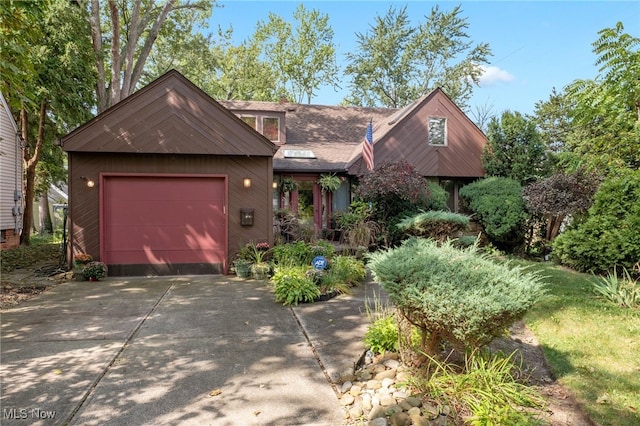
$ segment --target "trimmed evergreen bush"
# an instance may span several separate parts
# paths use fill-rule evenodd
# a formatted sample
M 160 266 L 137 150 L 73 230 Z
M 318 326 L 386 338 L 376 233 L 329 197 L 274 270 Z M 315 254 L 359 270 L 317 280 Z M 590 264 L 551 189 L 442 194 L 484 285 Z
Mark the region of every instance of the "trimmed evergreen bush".
M 424 201 L 424 205 L 421 207 L 425 210 L 442 210 L 444 211 L 448 209 L 447 205 L 447 201 L 449 197 L 448 192 L 441 186 L 437 182 L 428 181 L 427 184 L 428 191 L 430 196 L 429 199 Z
M 575 224 L 573 228 L 561 234 L 554 240 L 552 256 L 560 263 L 583 272 L 605 273 L 615 268 L 625 268 L 632 271 L 634 265 L 640 261 L 640 170 L 626 170 L 618 175 L 605 179 L 594 196 L 594 202 L 583 221 Z
M 396 225 L 399 229 L 411 235 L 421 237 L 427 237 L 442 241 L 448 238 L 452 237 L 456 234 L 469 228 L 469 217 L 460 214 L 443 211 L 427 211 L 404 219 Z
M 526 273 L 522 267 L 496 263 L 476 250 L 476 246 L 457 250 L 450 241 L 439 246 L 433 239 L 411 238 L 396 248 L 371 254 L 369 266 L 375 279 L 387 292 L 401 314 L 422 331 L 423 339 L 421 350 L 430 355 L 438 355 L 441 342 L 446 341 L 459 348 L 475 348 L 486 344 L 501 334 L 515 321 L 521 318 L 544 291 L 540 278 L 534 274 Z
M 526 229 L 525 225 L 528 217 L 522 195 L 522 186 L 516 180 L 499 177 L 491 177 L 474 182 L 462 188 L 459 193 L 462 200 L 468 207 L 482 226 L 486 235 L 490 242 L 500 249 L 512 249 L 523 243 Z

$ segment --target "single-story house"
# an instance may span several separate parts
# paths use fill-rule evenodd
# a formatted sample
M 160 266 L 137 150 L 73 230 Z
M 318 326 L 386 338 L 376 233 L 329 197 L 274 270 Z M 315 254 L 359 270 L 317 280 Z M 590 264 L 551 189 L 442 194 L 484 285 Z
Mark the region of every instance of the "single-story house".
M 351 182 L 367 170 L 362 157 L 362 145 L 368 125 L 372 122 L 375 165 L 387 161 L 407 160 L 425 177 L 440 182 L 450 193 L 450 209 L 457 210 L 457 191 L 463 185 L 483 176 L 481 156 L 486 137 L 441 90 L 437 89 L 399 110 L 242 101 L 215 101 L 176 71 L 170 71 L 64 137 L 60 143 L 69 156 L 69 180 L 70 258 L 83 251 L 108 264 L 110 275 L 226 273 L 233 255 L 248 241 L 273 243 L 274 210 L 281 208 L 299 209 L 301 199 L 309 205 L 317 232 L 329 226 L 332 212 L 346 209 L 351 202 Z M 331 173 L 339 177 L 343 185 L 334 193 L 323 193 L 318 183 L 320 176 Z M 295 190 L 283 191 L 280 185 L 287 178 L 297 183 Z
M 23 180 L 24 144 L 17 126 L 4 96 L 0 92 L 0 247 L 4 249 L 18 246 L 20 242 L 20 235 L 22 230 L 23 200 Z

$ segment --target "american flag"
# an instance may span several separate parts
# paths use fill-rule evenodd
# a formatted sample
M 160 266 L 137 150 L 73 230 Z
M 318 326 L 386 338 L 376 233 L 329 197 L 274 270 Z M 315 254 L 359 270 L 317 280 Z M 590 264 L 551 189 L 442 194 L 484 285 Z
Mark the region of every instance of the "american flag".
M 372 121 L 370 121 L 369 125 L 368 125 L 364 141 L 363 142 L 363 154 L 362 154 L 368 170 L 371 171 L 374 169 L 374 163 L 373 140 L 373 136 Z

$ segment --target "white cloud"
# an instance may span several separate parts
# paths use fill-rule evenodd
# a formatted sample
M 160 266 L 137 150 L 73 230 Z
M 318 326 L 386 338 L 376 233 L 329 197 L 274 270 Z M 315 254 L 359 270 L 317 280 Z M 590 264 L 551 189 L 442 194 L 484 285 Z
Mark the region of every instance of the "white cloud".
M 482 87 L 489 87 L 494 86 L 502 82 L 512 82 L 515 78 L 512 74 L 495 66 L 482 66 L 483 72 L 479 79 L 479 85 Z

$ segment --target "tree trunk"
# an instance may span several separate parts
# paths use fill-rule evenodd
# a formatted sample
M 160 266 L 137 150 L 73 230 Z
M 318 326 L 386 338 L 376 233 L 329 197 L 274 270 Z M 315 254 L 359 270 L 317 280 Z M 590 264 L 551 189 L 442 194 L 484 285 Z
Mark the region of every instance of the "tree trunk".
M 33 209 L 35 189 L 36 168 L 39 161 L 44 140 L 44 130 L 47 108 L 47 102 L 43 99 L 40 106 L 38 126 L 38 133 L 31 157 L 29 157 L 28 116 L 26 108 L 23 104 L 20 114 L 22 137 L 27 143 L 24 151 L 25 169 L 25 183 L 24 200 L 25 204 L 23 218 L 23 230 L 20 240 L 21 245 L 30 245 L 30 236 L 33 225 Z
M 547 223 L 546 240 L 550 242 L 554 240 L 559 233 L 560 227 L 564 219 L 564 215 L 561 214 L 557 215 L 549 215 Z
M 53 227 L 48 196 L 48 193 L 43 193 L 39 200 L 39 233 L 42 235 L 49 234 L 53 234 Z
M 95 55 L 96 68 L 98 73 L 96 87 L 96 92 L 98 104 L 98 114 L 108 108 L 107 84 L 106 80 L 103 54 L 102 51 L 102 34 L 100 24 L 100 9 L 99 0 L 91 0 L 91 9 L 89 19 L 92 35 L 92 44 Z

